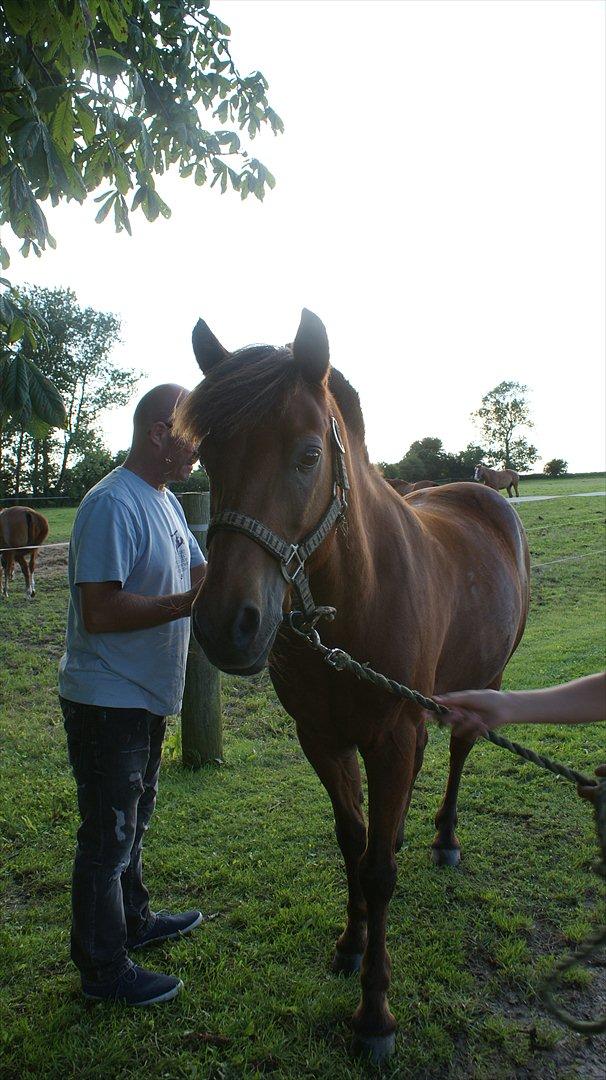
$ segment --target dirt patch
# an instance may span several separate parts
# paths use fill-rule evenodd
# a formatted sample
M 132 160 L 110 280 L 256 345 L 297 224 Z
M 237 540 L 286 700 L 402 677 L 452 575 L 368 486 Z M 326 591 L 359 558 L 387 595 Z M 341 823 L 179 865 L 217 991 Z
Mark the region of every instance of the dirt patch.
M 58 574 L 67 574 L 68 552 L 68 545 L 66 542 L 65 546 L 55 547 L 50 546 L 46 547 L 41 547 L 38 552 L 36 567 L 36 575 L 47 576 Z
M 487 1011 L 511 1023 L 512 1029 L 527 1039 L 534 1056 L 532 1061 L 522 1065 L 511 1062 L 511 1076 L 519 1080 L 541 1080 L 566 1077 L 575 1080 L 605 1080 L 606 1035 L 585 1036 L 572 1031 L 554 1019 L 540 999 L 528 1002 L 518 987 L 513 986 L 496 996 L 491 995 L 490 986 L 494 972 L 494 965 L 476 953 L 470 966 L 476 980 L 486 985 Z M 576 1017 L 594 1019 L 606 1013 L 606 959 L 602 954 L 584 966 L 584 970 L 591 974 L 591 982 L 585 988 L 569 984 L 557 994 L 557 999 Z M 572 951 L 553 928 L 540 923 L 529 934 L 529 943 L 535 956 L 547 953 L 560 957 Z M 560 1034 L 551 1046 L 544 1044 L 544 1031 L 556 1031 Z M 458 1075 L 455 1069 L 450 1075 Z

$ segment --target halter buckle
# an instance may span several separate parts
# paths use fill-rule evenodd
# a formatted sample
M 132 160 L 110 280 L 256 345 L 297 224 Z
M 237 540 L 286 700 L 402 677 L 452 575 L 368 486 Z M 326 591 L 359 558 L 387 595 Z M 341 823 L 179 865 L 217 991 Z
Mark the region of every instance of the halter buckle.
M 298 545 L 292 543 L 288 556 L 281 562 L 281 572 L 288 582 L 295 582 L 298 575 L 304 571 L 304 562 L 301 558 Z M 289 571 L 289 566 L 292 560 L 296 560 L 297 564 L 293 574 Z

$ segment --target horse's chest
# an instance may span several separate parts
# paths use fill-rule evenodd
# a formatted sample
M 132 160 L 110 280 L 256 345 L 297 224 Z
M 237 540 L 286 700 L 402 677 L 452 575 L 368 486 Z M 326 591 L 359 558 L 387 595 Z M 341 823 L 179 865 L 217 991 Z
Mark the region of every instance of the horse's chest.
M 298 653 L 287 659 L 284 655 L 270 661 L 270 673 L 274 687 L 284 707 L 295 720 L 300 731 L 311 737 L 322 739 L 328 738 L 342 745 L 362 745 L 384 727 L 386 720 L 396 709 L 397 699 L 366 683 L 362 683 L 349 673 L 339 672 L 329 668 L 321 658 L 311 653 L 307 657 Z

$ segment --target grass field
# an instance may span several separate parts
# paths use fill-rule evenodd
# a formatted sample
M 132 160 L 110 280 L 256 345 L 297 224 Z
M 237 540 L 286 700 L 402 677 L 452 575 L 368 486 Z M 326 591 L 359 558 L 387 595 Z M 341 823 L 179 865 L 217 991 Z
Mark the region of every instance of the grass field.
M 186 990 L 170 1005 L 132 1012 L 84 1003 L 68 956 L 69 882 L 76 824 L 74 785 L 67 763 L 55 688 L 56 666 L 61 652 L 67 596 L 63 569 L 40 565 L 37 599 L 27 604 L 18 581 L 0 612 L 2 698 L 0 929 L 0 1076 L 222 1079 L 264 1076 L 334 1080 L 370 1075 L 371 1068 L 350 1058 L 348 1018 L 358 1002 L 358 981 L 334 978 L 327 970 L 334 942 L 342 927 L 346 888 L 327 797 L 298 747 L 289 717 L 280 709 L 265 673 L 248 680 L 224 679 L 225 767 L 186 773 L 179 764 L 179 724 L 173 720 L 165 749 L 159 804 L 147 844 L 147 880 L 156 906 L 177 909 L 196 905 L 213 917 L 189 939 L 146 954 L 146 964 L 181 975 Z M 589 872 L 596 852 L 590 811 L 571 786 L 486 744 L 475 747 L 462 782 L 459 831 L 465 856 L 460 871 L 436 871 L 427 852 L 447 770 L 447 735 L 434 728 L 409 815 L 406 846 L 398 857 L 399 877 L 390 911 L 388 942 L 394 968 L 390 1002 L 400 1024 L 396 1054 L 384 1072 L 391 1077 L 497 1080 L 512 1077 L 603 1078 L 606 1037 L 587 1039 L 567 1032 L 546 1015 L 535 995 L 540 976 L 605 913 L 597 878 Z M 507 687 L 551 685 L 604 667 L 604 499 L 563 499 L 519 505 L 535 563 L 531 616 L 525 638 L 506 672 Z M 604 727 L 515 729 L 518 740 L 587 772 L 606 758 Z M 570 996 L 580 1011 L 606 1010 L 605 970 L 596 966 L 571 981 Z M 50 542 L 67 536 L 73 510 L 52 510 Z M 567 481 L 536 481 L 564 495 Z M 592 477 L 586 490 L 599 490 L 604 484 Z

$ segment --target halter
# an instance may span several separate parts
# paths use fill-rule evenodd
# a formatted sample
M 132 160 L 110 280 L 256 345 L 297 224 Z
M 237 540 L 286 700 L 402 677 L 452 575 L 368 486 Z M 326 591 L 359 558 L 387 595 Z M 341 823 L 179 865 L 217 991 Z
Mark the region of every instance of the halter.
M 217 531 L 224 530 L 242 533 L 257 543 L 278 560 L 283 577 L 295 592 L 305 617 L 305 622 L 312 626 L 322 617 L 334 617 L 335 609 L 330 607 L 318 607 L 314 602 L 305 568 L 305 562 L 322 543 L 333 528 L 346 513 L 349 484 L 345 462 L 345 449 L 336 418 L 330 415 L 333 453 L 333 496 L 329 506 L 314 530 L 296 544 L 290 544 L 256 519 L 236 511 L 228 510 L 213 516 L 209 524 L 207 539 L 208 547 Z

